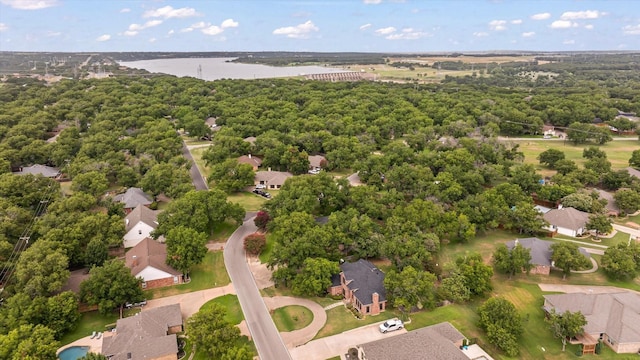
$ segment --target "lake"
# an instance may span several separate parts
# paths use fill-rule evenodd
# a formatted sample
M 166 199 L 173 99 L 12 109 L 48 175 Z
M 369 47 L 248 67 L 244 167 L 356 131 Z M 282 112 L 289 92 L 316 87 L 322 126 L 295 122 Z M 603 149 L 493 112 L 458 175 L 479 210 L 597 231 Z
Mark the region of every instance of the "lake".
M 132 68 L 143 69 L 153 73 L 163 73 L 173 75 L 180 77 L 188 76 L 197 78 L 199 66 L 202 70 L 202 79 L 207 80 L 230 79 L 249 79 L 268 78 L 289 77 L 302 75 L 345 72 L 346 70 L 335 68 L 316 66 L 302 66 L 276 67 L 257 64 L 231 63 L 226 61 L 235 59 L 233 58 L 177 58 L 173 59 L 165 59 L 145 60 L 129 62 L 118 62 L 120 65 Z

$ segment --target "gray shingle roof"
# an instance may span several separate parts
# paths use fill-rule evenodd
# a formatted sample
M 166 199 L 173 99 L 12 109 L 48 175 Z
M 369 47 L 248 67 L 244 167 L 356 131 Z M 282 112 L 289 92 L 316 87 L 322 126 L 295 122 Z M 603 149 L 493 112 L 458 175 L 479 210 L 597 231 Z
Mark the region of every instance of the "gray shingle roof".
M 356 262 L 352 263 L 345 262 L 340 266 L 348 286 L 353 292 L 355 297 L 364 305 L 372 304 L 372 294 L 378 293 L 380 302 L 386 301 L 386 293 L 383 282 L 386 275 L 369 261 L 361 259 Z
M 255 181 L 258 182 L 264 181 L 268 185 L 275 185 L 273 186 L 283 185 L 286 180 L 287 179 L 294 176 L 289 172 L 271 171 L 257 171 L 255 174 Z
M 135 207 L 125 218 L 125 232 L 129 232 L 137 223 L 142 222 L 146 224 L 155 229 L 158 225 L 157 218 L 159 211 L 152 210 L 141 204 Z
M 113 199 L 114 201 L 123 203 L 125 209 L 132 209 L 140 205 L 150 205 L 154 200 L 141 189 L 134 187 L 130 187 L 125 193 L 114 196 Z
M 127 267 L 130 268 L 133 276 L 137 277 L 140 272 L 148 266 L 150 266 L 163 271 L 172 275 L 181 275 L 181 273 L 166 264 L 167 253 L 166 244 L 160 243 L 150 238 L 145 238 L 127 252 L 125 262 Z
M 560 314 L 566 311 L 575 312 L 579 311 L 586 317 L 587 323 L 584 329 L 586 333 L 591 334 L 605 333 L 619 343 L 627 343 L 640 342 L 640 293 L 628 292 L 597 294 L 573 293 L 568 294 L 546 295 L 544 297 L 550 305 L 545 310 L 550 311 L 552 307 Z
M 515 247 L 517 242 L 518 246 L 522 246 L 525 248 L 530 249 L 531 259 L 531 264 L 545 266 L 551 266 L 551 258 L 552 252 L 550 246 L 554 243 L 533 237 L 531 238 L 525 238 L 507 242 L 506 245 L 509 250 L 511 250 Z
M 459 331 L 448 322 L 445 322 L 412 331 L 399 335 L 368 343 L 361 345 L 367 360 L 386 360 L 391 359 L 414 360 L 468 360 L 467 356 L 463 353 L 455 343 L 460 341 L 465 338 Z
M 45 177 L 52 178 L 58 177 L 60 174 L 60 170 L 57 168 L 39 164 L 35 164 L 35 165 L 24 167 L 19 171 L 14 174 L 21 175 L 31 174 L 34 175 L 41 175 Z
M 569 207 L 564 208 L 551 210 L 543 215 L 543 217 L 549 224 L 573 230 L 577 230 L 581 228 L 584 228 L 589 220 L 589 214 L 585 212 Z
M 143 311 L 135 316 L 128 317 L 117 321 L 115 334 L 103 337 L 102 348 L 101 352 L 112 360 L 126 360 L 131 353 L 131 360 L 138 360 L 158 358 L 173 354 L 177 354 L 178 350 L 177 343 L 177 338 L 175 334 L 168 335 L 168 328 L 182 324 L 182 319 L 179 303 Z

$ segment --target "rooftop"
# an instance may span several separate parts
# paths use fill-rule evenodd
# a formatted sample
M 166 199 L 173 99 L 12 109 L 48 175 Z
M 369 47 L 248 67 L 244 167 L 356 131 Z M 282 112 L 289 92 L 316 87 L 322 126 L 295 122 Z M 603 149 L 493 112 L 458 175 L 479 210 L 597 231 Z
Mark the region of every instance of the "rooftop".
M 367 305 L 372 303 L 372 296 L 374 293 L 378 293 L 380 302 L 387 300 L 386 299 L 386 292 L 383 283 L 385 276 L 384 272 L 380 270 L 373 264 L 366 260 L 361 259 L 354 263 L 345 262 L 340 266 L 345 278 L 348 287 L 353 290 L 354 294 L 363 305 Z
M 129 232 L 137 223 L 142 222 L 146 224 L 155 229 L 158 225 L 157 218 L 159 211 L 155 211 L 148 208 L 140 204 L 133 209 L 125 218 L 125 232 Z
M 589 214 L 571 207 L 565 207 L 563 208 L 550 210 L 542 216 L 549 224 L 569 229 L 576 230 L 584 227 L 589 220 Z
M 172 275 L 180 275 L 181 273 L 166 264 L 167 253 L 166 244 L 160 243 L 150 238 L 145 238 L 127 252 L 125 262 L 127 267 L 130 268 L 133 276 L 138 276 L 139 273 L 149 266 L 163 271 Z
M 134 208 L 140 205 L 149 205 L 153 202 L 153 198 L 146 194 L 141 188 L 132 187 L 127 189 L 126 193 L 115 195 L 113 198 L 114 201 L 123 203 L 125 209 Z

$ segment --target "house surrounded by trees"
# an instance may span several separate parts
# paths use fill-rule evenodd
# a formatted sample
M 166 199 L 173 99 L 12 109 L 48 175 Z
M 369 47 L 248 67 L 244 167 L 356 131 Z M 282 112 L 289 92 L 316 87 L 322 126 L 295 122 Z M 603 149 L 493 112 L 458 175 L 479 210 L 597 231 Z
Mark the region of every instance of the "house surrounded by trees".
M 386 309 L 386 293 L 383 282 L 384 282 L 385 274 L 369 261 L 361 259 L 353 263 L 346 262 L 340 265 L 341 270 L 340 274 L 336 275 L 332 278 L 332 285 L 328 292 L 333 296 L 343 295 L 347 303 L 351 303 L 362 315 L 376 315 Z

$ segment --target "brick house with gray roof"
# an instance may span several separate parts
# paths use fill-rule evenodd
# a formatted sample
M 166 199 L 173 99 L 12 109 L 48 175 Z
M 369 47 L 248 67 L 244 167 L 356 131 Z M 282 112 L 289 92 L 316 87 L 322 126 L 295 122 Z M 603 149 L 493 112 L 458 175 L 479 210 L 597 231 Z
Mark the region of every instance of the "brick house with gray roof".
M 137 315 L 117 320 L 115 331 L 105 333 L 102 342 L 101 353 L 111 360 L 178 360 L 178 346 L 176 334 L 183 331 L 183 322 L 179 303 L 142 311 Z
M 332 277 L 332 285 L 329 290 L 330 294 L 334 296 L 343 295 L 346 302 L 352 304 L 362 315 L 376 315 L 386 309 L 386 292 L 384 287 L 384 283 L 385 274 L 369 261 L 361 259 L 353 263 L 346 262 L 340 265 L 341 273 Z
M 530 251 L 531 258 L 530 263 L 533 267 L 530 271 L 531 274 L 538 274 L 549 275 L 551 269 L 553 265 L 551 259 L 552 251 L 550 246 L 554 243 L 533 237 L 529 238 L 517 239 L 506 243 L 507 248 L 511 250 L 516 246 L 522 246 Z M 591 255 L 583 248 L 579 246 L 579 252 L 589 259 Z
M 585 317 L 587 323 L 584 328 L 584 333 L 593 339 L 600 339 L 617 353 L 640 353 L 640 293 L 628 291 L 622 291 L 618 293 L 589 294 L 583 293 L 575 293 L 551 295 L 544 295 L 544 310 L 549 313 L 552 309 L 557 313 L 564 313 L 565 311 L 576 312 L 580 311 Z

